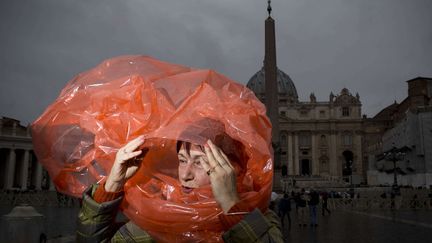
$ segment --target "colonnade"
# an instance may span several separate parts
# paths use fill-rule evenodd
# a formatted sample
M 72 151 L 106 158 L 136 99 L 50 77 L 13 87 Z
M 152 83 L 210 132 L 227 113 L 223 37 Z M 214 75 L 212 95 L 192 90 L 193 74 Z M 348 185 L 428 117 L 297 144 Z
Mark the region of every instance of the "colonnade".
M 0 185 L 0 190 L 26 190 L 30 189 L 39 190 L 55 190 L 55 188 L 47 173 L 42 166 L 37 160 L 32 150 L 28 149 L 4 148 L 0 148 L 1 162 L 3 164 L 0 168 L 0 174 L 2 175 Z
M 340 138 L 338 138 L 341 134 L 335 131 L 321 133 L 312 131 L 308 133 L 310 143 L 305 146 L 301 144 L 300 140 L 301 132 L 284 132 L 287 140 L 284 144 L 288 147 L 282 147 L 282 151 L 287 153 L 282 158 L 281 165 L 286 165 L 288 169 L 288 175 L 302 175 L 302 160 L 309 160 L 309 175 L 324 175 L 329 176 L 342 177 L 342 168 L 344 161 L 342 154 L 343 151 L 348 150 L 353 152 L 354 156 L 354 165 L 360 172 L 362 167 L 361 158 L 361 135 L 353 131 L 353 143 L 349 146 L 343 145 Z M 324 143 L 320 136 L 324 136 Z
M 47 172 L 43 169 L 42 165 L 38 162 L 33 150 L 31 135 L 30 126 L 24 126 L 20 125 L 19 121 L 9 118 L 4 118 L 0 118 L 0 190 L 27 190 L 31 189 L 36 190 L 55 190 L 54 185 L 50 179 Z

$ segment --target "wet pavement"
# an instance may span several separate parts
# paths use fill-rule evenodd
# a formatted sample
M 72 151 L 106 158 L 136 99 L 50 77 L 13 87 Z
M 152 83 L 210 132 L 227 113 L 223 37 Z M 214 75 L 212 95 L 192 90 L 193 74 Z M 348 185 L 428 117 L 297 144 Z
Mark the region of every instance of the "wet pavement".
M 287 225 L 283 232 L 287 242 L 298 243 L 358 243 L 362 242 L 371 243 L 382 243 L 388 242 L 395 243 L 399 242 L 420 243 L 432 242 L 432 211 L 409 210 L 392 212 L 390 211 L 370 211 L 366 212 L 348 211 L 332 211 L 332 215 L 324 216 L 318 215 L 318 227 L 299 227 L 297 223 L 295 210 L 291 212 L 292 222 L 292 227 L 289 231 Z M 46 219 L 45 227 L 48 239 L 56 238 L 55 242 L 73 242 L 73 236 L 75 231 L 78 208 L 53 208 L 35 207 L 39 212 L 45 215 Z M 11 208 L 0 207 L 0 215 L 8 213 Z M 59 241 L 59 236 L 67 236 L 63 241 Z
M 292 220 L 292 226 L 289 231 L 287 226 L 283 231 L 286 242 L 299 243 L 327 243 L 344 242 L 354 243 L 361 242 L 374 243 L 393 242 L 391 243 L 402 242 L 418 243 L 432 242 L 432 211 L 400 211 L 396 212 L 386 211 L 365 212 L 347 211 L 335 211 L 329 216 L 318 216 L 318 227 L 299 227 L 297 223 L 295 210 L 291 212 Z

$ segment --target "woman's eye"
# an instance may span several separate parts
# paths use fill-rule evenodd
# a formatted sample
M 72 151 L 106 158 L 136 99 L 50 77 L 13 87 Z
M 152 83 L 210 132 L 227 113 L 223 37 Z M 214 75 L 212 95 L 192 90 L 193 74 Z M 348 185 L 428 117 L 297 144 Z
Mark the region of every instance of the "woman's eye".
M 195 165 L 200 167 L 201 165 L 201 161 L 195 161 L 194 163 Z
M 187 163 L 187 161 L 185 160 L 180 159 L 179 162 L 182 163 Z

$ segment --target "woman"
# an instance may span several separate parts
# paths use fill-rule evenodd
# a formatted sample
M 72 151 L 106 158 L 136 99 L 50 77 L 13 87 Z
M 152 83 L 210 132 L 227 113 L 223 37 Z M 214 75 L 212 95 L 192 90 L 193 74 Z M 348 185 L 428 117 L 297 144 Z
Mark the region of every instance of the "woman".
M 188 194 L 199 188 L 210 184 L 214 198 L 223 212 L 218 217 L 225 230 L 221 238 L 226 242 L 283 242 L 282 235 L 280 231 L 279 220 L 272 211 L 268 211 L 263 214 L 258 209 L 252 210 L 246 204 L 241 202 L 236 186 L 236 169 L 229 157 L 217 146 L 210 140 L 203 146 L 186 142 L 177 141 L 177 153 L 179 162 L 178 169 L 178 178 L 183 193 Z M 122 199 L 124 185 L 138 170 L 141 164 L 135 161 L 141 161 L 140 156 L 143 156 L 143 152 L 140 148 L 144 143 L 144 136 L 140 136 L 119 149 L 111 171 L 105 182 L 98 186 L 94 186 L 85 192 L 83 198 L 83 206 L 80 212 L 77 233 L 77 242 L 153 242 L 154 240 L 150 234 L 131 222 L 123 225 L 114 222 Z M 187 242 L 193 242 L 198 241 L 191 235 Z M 252 211 L 248 213 L 242 213 L 246 211 Z
M 265 107 L 248 88 L 212 70 L 202 70 L 165 62 L 146 56 L 137 55 L 114 57 L 87 71 L 79 74 L 68 83 L 59 96 L 31 126 L 34 149 L 38 159 L 49 173 L 59 192 L 79 198 L 85 190 L 78 231 L 78 241 L 105 241 L 122 239 L 131 234 L 135 240 L 152 238 L 161 242 L 198 241 L 213 242 L 222 240 L 221 235 L 227 241 L 247 235 L 243 242 L 249 242 L 269 234 L 274 225 L 268 222 L 262 229 L 251 222 L 250 217 L 260 223 L 267 222 L 260 212 L 247 213 L 257 208 L 266 214 L 273 176 L 273 165 L 271 143 L 271 124 L 266 114 Z M 219 142 L 216 136 L 200 136 L 205 131 L 215 134 L 223 131 L 244 145 L 244 152 L 249 158 L 237 161 L 230 157 L 230 152 L 237 149 Z M 119 209 L 133 222 L 121 227 L 113 222 Z M 185 164 L 178 165 L 180 150 L 175 150 L 177 140 L 191 142 L 182 153 Z M 134 159 L 144 155 L 140 146 L 145 140 L 138 135 L 146 135 L 144 146 L 149 150 L 142 159 Z M 197 164 L 195 157 L 189 157 L 193 153 L 201 152 L 199 157 L 208 161 Z M 180 137 L 189 126 L 193 128 L 187 136 Z M 219 129 L 208 119 L 213 119 L 221 124 Z M 206 140 L 211 140 L 217 148 L 210 144 L 205 148 Z M 237 189 L 232 185 L 237 179 Z M 242 170 L 231 171 L 239 166 Z M 238 224 L 238 215 L 242 215 Z

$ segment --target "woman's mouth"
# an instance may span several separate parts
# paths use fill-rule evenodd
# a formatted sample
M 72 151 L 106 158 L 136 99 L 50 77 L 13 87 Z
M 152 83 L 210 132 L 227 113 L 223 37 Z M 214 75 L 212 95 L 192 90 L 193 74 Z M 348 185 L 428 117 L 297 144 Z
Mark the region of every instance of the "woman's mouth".
M 192 192 L 194 188 L 183 186 L 182 187 L 182 191 L 185 193 L 191 193 Z

